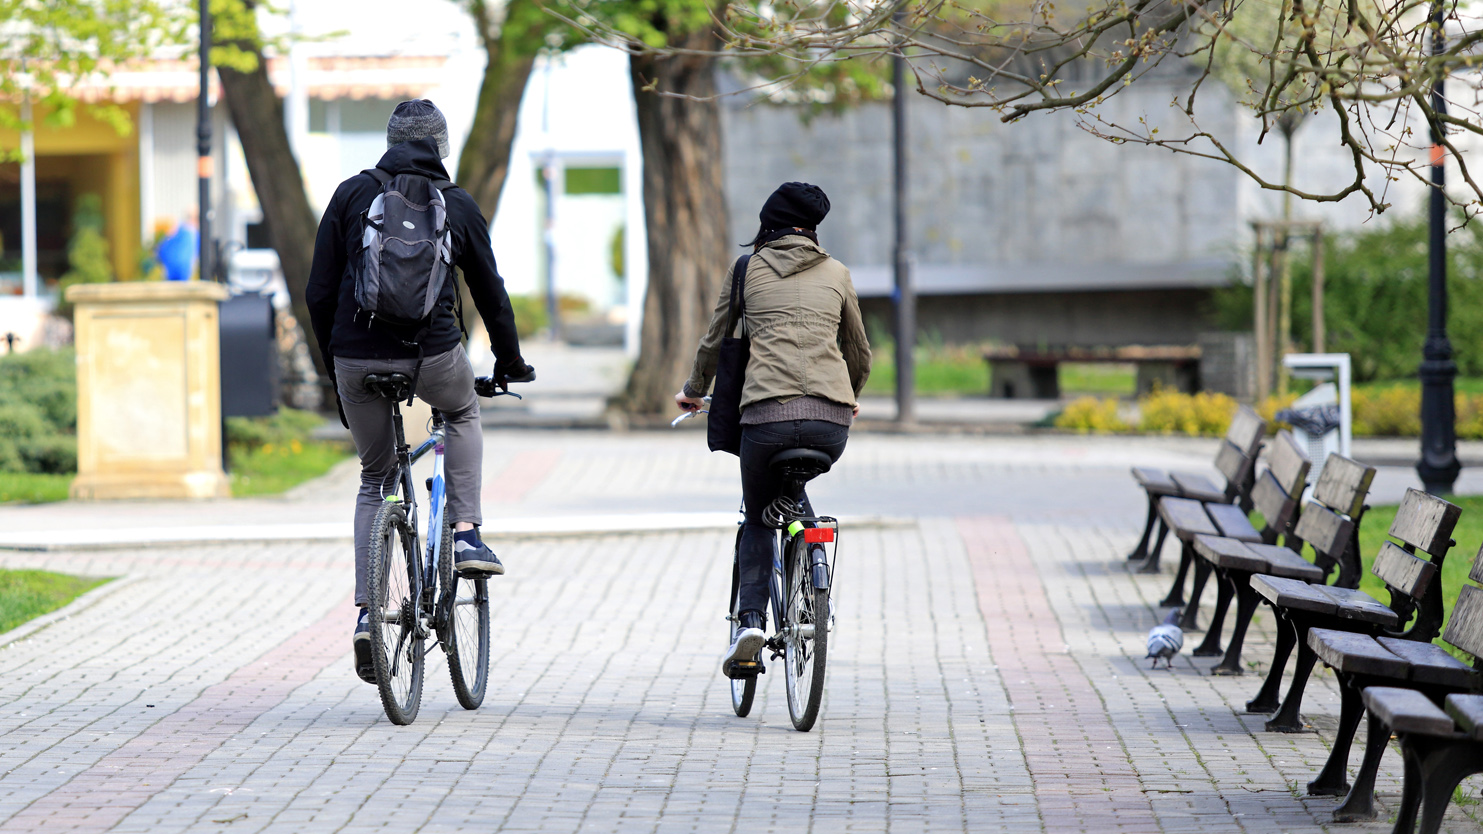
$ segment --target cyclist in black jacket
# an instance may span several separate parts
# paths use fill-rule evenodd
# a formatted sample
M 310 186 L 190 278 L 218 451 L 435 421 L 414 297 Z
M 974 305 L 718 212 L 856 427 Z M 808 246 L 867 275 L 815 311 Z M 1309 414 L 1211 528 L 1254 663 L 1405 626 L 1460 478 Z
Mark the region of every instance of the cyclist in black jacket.
M 361 608 L 353 638 L 358 675 L 374 684 L 369 648 L 366 584 L 370 526 L 382 497 L 395 491 L 396 464 L 390 402 L 365 389 L 366 374 L 397 372 L 416 377 L 418 396 L 443 413 L 447 424 L 445 468 L 448 490 L 447 517 L 455 526 L 455 567 L 461 575 L 474 577 L 504 574 L 498 557 L 480 540 L 482 437 L 472 369 L 462 348 L 456 311 L 456 280 L 446 281 L 429 326 L 419 332 L 396 331 L 359 313 L 354 293 L 354 270 L 364 231 L 362 215 L 383 188 L 376 178 L 363 172 L 341 183 L 321 218 L 306 296 L 311 324 L 338 395 L 343 421 L 352 434 L 362 466 L 362 480 L 354 516 L 356 569 L 355 602 Z M 493 255 L 488 223 L 471 197 L 458 187 L 444 189 L 454 261 L 489 332 L 495 358 L 494 379 L 500 385 L 532 377 L 534 371 L 521 357 L 512 308 Z M 430 101 L 415 100 L 399 103 L 388 122 L 388 150 L 375 167 L 389 174 L 415 173 L 435 181 L 449 179 L 441 160 L 449 154 L 446 120 Z

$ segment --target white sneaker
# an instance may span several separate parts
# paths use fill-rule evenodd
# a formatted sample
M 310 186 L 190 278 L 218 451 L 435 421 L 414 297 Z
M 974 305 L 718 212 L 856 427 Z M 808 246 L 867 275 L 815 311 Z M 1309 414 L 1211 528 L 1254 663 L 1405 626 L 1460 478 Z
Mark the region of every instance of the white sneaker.
M 766 641 L 765 633 L 759 628 L 744 628 L 739 631 L 722 661 L 722 672 L 726 677 L 735 679 L 751 677 L 759 673 L 763 669 L 759 654 Z

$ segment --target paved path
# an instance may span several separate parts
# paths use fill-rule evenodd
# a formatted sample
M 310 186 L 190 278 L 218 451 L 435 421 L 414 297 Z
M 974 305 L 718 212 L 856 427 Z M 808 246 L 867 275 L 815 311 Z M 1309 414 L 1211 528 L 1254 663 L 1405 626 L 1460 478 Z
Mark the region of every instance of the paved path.
M 731 532 L 721 525 L 573 535 L 531 529 L 497 542 L 511 573 L 497 584 L 495 674 L 485 707 L 471 713 L 456 706 L 440 660 L 431 665 L 421 716 L 412 727 L 393 727 L 350 668 L 349 547 L 336 540 L 0 552 L 0 564 L 125 577 L 0 644 L 0 831 L 856 831 L 1322 831 L 1335 801 L 1300 796 L 1326 754 L 1338 710 L 1333 677 L 1321 673 L 1309 688 L 1304 714 L 1319 732 L 1288 736 L 1260 732 L 1261 719 L 1239 713 L 1257 678 L 1211 678 L 1186 656 L 1170 671 L 1149 671 L 1141 647 L 1169 577 L 1129 577 L 1118 563 L 1135 535 L 1142 503 L 1125 470 L 1131 462 L 1199 466 L 1211 456 L 1207 446 L 1070 438 L 906 437 L 862 434 L 813 494 L 818 506 L 863 517 L 842 536 L 835 633 L 823 719 L 809 735 L 790 729 L 780 673 L 766 675 L 752 718 L 734 718 L 718 668 Z M 490 432 L 486 507 L 491 519 L 725 514 L 736 499 L 734 461 L 704 453 L 697 433 Z M 292 497 L 275 501 L 0 508 L 0 529 L 108 529 L 323 522 L 347 513 L 354 472 L 340 471 Z M 1382 821 L 1333 830 L 1383 832 L 1399 791 L 1399 758 L 1388 753 L 1379 782 Z M 1249 642 L 1249 662 L 1270 655 L 1270 618 L 1262 619 Z M 1479 831 L 1467 805 L 1449 812 L 1448 831 Z

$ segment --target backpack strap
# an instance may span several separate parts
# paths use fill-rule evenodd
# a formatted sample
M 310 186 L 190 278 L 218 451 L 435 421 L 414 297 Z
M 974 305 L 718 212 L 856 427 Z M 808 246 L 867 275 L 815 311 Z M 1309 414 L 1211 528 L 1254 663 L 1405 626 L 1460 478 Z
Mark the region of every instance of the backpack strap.
M 454 183 L 445 179 L 432 179 L 431 184 L 440 191 L 445 191 L 455 187 Z
M 393 177 L 391 174 L 377 167 L 363 170 L 361 173 L 369 175 L 373 177 L 383 187 L 392 181 Z

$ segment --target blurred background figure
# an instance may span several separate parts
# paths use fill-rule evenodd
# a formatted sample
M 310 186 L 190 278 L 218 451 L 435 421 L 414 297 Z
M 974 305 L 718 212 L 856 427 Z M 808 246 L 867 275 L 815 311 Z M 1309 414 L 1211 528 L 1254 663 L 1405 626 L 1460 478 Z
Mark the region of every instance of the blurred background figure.
M 156 253 L 157 258 L 164 270 L 166 279 L 172 281 L 183 281 L 190 280 L 194 271 L 199 251 L 199 232 L 193 215 L 183 218 L 172 233 L 160 241 Z

